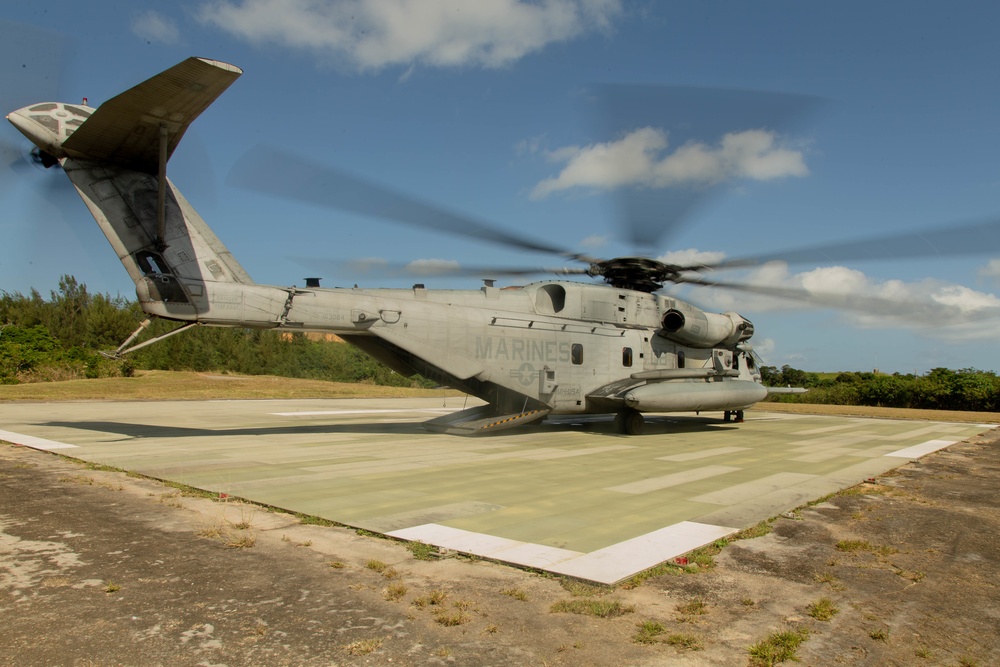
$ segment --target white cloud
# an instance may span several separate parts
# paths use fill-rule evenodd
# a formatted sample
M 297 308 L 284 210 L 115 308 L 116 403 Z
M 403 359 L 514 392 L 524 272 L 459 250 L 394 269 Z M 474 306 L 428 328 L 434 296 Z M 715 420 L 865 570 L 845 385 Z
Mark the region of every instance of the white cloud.
M 149 10 L 135 16 L 132 21 L 131 26 L 132 32 L 141 39 L 151 42 L 156 42 L 166 44 L 176 44 L 179 40 L 179 31 L 175 22 L 155 11 Z
M 682 185 L 707 186 L 734 179 L 769 180 L 790 176 L 801 177 L 808 175 L 803 153 L 780 145 L 774 133 L 762 130 L 748 130 L 725 134 L 716 146 L 712 146 L 699 142 L 689 142 L 668 153 L 668 136 L 664 131 L 651 127 L 642 127 L 632 131 L 616 141 L 581 146 L 568 146 L 551 151 L 546 155 L 551 162 L 566 163 L 560 174 L 537 184 L 531 194 L 534 199 L 543 198 L 554 192 L 576 187 L 607 189 L 633 185 L 654 188 Z
M 345 0 L 325 3 L 318 0 L 209 0 L 199 10 L 198 19 L 254 43 L 270 43 L 313 52 L 341 60 L 360 70 L 379 69 L 393 65 L 411 66 L 415 64 L 442 67 L 475 66 L 493 68 L 505 66 L 552 43 L 566 41 L 592 31 L 608 30 L 622 11 L 622 0 L 370 0 Z
M 993 259 L 988 262 L 986 266 L 979 268 L 978 275 L 983 278 L 991 279 L 999 283 L 1000 283 L 1000 259 Z

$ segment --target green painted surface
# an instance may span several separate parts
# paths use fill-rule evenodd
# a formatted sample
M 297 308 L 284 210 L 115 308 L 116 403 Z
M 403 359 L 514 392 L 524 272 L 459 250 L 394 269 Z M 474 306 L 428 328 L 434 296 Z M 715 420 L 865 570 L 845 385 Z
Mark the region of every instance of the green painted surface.
M 104 463 L 361 527 L 405 527 L 407 521 L 427 520 L 470 531 L 587 553 L 683 521 L 705 521 L 740 529 L 806 501 L 906 462 L 885 454 L 931 440 L 961 440 L 986 429 L 975 425 L 773 414 L 751 410 L 745 424 L 725 424 L 714 417 L 666 416 L 651 418 L 644 436 L 624 437 L 614 433 L 609 420 L 565 420 L 524 431 L 477 439 L 426 433 L 418 424 L 441 413 L 441 399 L 373 400 L 14 404 L 0 405 L 0 429 L 80 446 L 62 453 L 89 461 Z M 324 411 L 329 414 L 281 416 L 273 413 Z M 355 411 L 398 409 L 399 412 L 359 414 Z

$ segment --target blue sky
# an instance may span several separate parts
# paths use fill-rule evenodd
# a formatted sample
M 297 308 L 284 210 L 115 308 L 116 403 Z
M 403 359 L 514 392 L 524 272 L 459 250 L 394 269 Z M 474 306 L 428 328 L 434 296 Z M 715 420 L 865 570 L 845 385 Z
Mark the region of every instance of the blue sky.
M 625 185 L 707 173 L 720 191 L 656 255 L 669 259 L 733 257 L 1000 217 L 1000 100 L 998 6 L 980 2 L 634 2 L 610 0 L 392 0 L 314 1 L 192 0 L 181 2 L 12 2 L 5 3 L 2 27 L 0 94 L 5 111 L 42 99 L 25 99 L 26 59 L 38 70 L 56 71 L 36 93 L 98 103 L 193 54 L 231 62 L 246 72 L 192 127 L 169 164 L 169 175 L 258 282 L 288 286 L 315 272 L 296 258 L 446 260 L 469 265 L 554 265 L 561 261 L 254 194 L 225 183 L 230 168 L 251 147 L 264 142 L 315 162 L 353 171 L 396 189 L 536 238 L 605 258 L 630 253 L 615 217 L 614 190 Z M 1000 370 L 1000 251 L 954 258 L 765 267 L 725 277 L 880 300 L 879 313 L 861 315 L 715 290 L 680 290 L 703 308 L 736 310 L 756 323 L 755 345 L 767 363 L 816 370 L 924 371 L 937 366 Z M 73 274 L 92 290 L 134 297 L 133 285 L 75 194 L 57 185 L 62 174 L 34 171 L 6 149 L 0 164 L 0 290 L 49 292 L 63 273 Z M 822 110 L 785 132 L 758 134 L 735 118 L 728 144 L 721 135 L 679 152 L 670 131 L 650 125 L 602 138 L 587 117 L 594 83 L 649 83 L 773 91 L 824 98 Z M 415 280 L 356 276 L 347 271 L 325 276 L 324 285 L 400 286 Z M 479 287 L 477 279 L 422 279 L 429 287 Z M 6 123 L 0 130 L 4 146 L 18 146 L 20 135 Z

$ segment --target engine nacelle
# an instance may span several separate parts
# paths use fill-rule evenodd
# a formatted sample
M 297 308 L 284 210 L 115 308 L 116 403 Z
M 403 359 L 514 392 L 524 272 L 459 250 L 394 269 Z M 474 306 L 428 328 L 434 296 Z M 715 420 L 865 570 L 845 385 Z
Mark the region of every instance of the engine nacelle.
M 706 313 L 701 311 L 687 312 L 672 308 L 665 313 L 662 319 L 662 327 L 657 334 L 672 341 L 697 348 L 731 347 L 750 338 L 754 331 L 753 323 L 734 312 L 730 311 L 722 314 Z

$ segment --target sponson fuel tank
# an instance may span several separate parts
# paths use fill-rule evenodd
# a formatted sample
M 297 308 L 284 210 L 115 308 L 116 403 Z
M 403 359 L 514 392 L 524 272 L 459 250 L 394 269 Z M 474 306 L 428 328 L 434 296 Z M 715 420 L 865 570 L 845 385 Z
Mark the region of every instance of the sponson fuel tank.
M 626 405 L 641 412 L 652 411 L 735 410 L 747 408 L 767 397 L 767 388 L 755 382 L 744 380 L 728 380 L 724 382 L 665 382 L 646 384 L 628 391 L 623 398 Z

